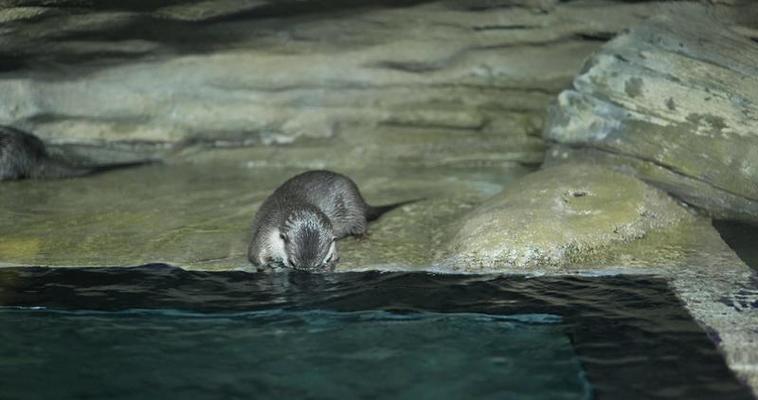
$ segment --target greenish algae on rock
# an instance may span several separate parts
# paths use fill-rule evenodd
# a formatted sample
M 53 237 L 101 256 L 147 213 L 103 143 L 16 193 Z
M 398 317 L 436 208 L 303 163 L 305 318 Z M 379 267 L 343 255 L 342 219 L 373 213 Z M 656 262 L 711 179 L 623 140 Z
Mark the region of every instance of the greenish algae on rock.
M 456 232 L 448 239 L 447 245 L 438 256 L 438 269 L 471 272 L 532 272 L 592 270 L 612 267 L 661 269 L 682 266 L 701 257 L 714 261 L 723 258 L 730 261 L 730 265 L 744 266 L 720 238 L 708 219 L 687 208 L 664 193 L 635 178 L 588 164 L 563 164 L 526 176 L 460 219 Z M 702 265 L 705 260 L 701 258 L 697 264 Z
M 0 265 L 79 266 L 124 266 L 163 262 L 189 269 L 218 270 L 247 268 L 246 250 L 249 237 L 249 225 L 258 206 L 284 180 L 306 169 L 263 166 L 249 168 L 240 159 L 233 162 L 208 162 L 197 165 L 154 165 L 78 179 L 47 181 L 4 182 L 0 195 Z M 338 270 L 389 268 L 419 269 L 430 264 L 432 251 L 450 221 L 487 197 L 499 191 L 512 179 L 526 174 L 530 169 L 514 164 L 507 166 L 468 168 L 417 168 L 387 165 L 383 167 L 354 170 L 335 169 L 354 178 L 368 201 L 376 205 L 417 198 L 425 200 L 391 212 L 369 226 L 370 238 L 365 240 L 345 239 L 339 243 L 342 260 Z

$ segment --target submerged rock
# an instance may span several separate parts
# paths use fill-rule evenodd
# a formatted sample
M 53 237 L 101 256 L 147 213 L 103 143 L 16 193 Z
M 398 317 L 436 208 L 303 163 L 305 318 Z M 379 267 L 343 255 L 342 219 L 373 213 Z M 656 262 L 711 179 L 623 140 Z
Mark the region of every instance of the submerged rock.
M 718 20 L 698 6 L 690 5 L 651 19 L 612 40 L 590 58 L 581 74 L 575 78 L 571 88 L 561 93 L 550 114 L 545 131 L 545 138 L 558 144 L 548 154 L 547 165 L 571 159 L 591 160 L 634 175 L 706 211 L 715 217 L 758 223 L 758 69 L 758 45 L 747 36 Z
M 548 168 L 526 176 L 461 218 L 438 262 L 440 270 L 476 272 L 535 272 L 603 269 L 615 266 L 631 267 L 664 268 L 681 266 L 699 256 L 712 257 L 707 261 L 699 259 L 697 265 L 718 260 L 745 267 L 723 242 L 708 220 L 683 206 L 663 192 L 633 177 L 590 165 L 568 164 L 558 167 Z

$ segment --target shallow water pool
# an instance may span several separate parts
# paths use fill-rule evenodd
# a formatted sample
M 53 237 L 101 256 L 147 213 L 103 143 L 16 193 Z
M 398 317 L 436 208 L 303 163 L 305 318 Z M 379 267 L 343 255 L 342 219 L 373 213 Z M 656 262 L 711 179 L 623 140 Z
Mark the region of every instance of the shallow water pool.
M 752 399 L 747 387 L 737 381 L 709 339 L 681 306 L 663 280 L 647 277 L 549 278 L 458 276 L 413 273 L 271 274 L 189 272 L 162 264 L 133 268 L 73 269 L 16 268 L 0 269 L 0 399 L 77 399 L 81 398 L 164 399 L 304 398 L 315 399 L 373 398 L 442 399 L 645 399 Z
M 24 399 L 83 398 L 134 399 L 295 398 L 347 399 L 354 398 L 430 399 L 453 398 L 589 399 L 589 386 L 567 336 L 553 325 L 529 321 L 541 316 L 496 317 L 477 314 L 414 313 L 402 315 L 381 311 L 345 313 L 324 311 L 292 312 L 278 311 L 212 315 L 171 311 L 143 311 L 104 313 L 83 312 L 7 311 L 1 313 L 0 375 L 5 376 L 4 398 Z M 47 384 L 37 386 L 41 378 Z

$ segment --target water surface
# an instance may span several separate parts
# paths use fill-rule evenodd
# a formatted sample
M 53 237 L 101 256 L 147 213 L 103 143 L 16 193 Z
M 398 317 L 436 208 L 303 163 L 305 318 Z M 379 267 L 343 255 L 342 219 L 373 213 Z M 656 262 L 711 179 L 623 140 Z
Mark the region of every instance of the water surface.
M 80 269 L 0 268 L 0 385 L 4 398 L 188 398 L 458 398 L 735 399 L 753 399 L 748 388 L 736 379 L 711 340 L 681 305 L 662 278 L 623 276 L 601 278 L 445 275 L 416 273 L 254 274 L 242 272 L 190 272 L 160 264 L 134 268 L 94 268 Z
M 589 385 L 566 334 L 543 318 L 523 316 L 519 319 L 472 314 L 417 313 L 402 315 L 381 311 L 344 313 L 327 311 L 294 312 L 274 311 L 214 315 L 165 311 L 109 312 L 58 312 L 23 310 L 0 311 L 0 375 L 3 381 L 4 399 L 74 399 L 81 398 L 138 399 L 215 399 L 219 398 L 294 399 L 459 399 L 464 398 L 589 399 Z

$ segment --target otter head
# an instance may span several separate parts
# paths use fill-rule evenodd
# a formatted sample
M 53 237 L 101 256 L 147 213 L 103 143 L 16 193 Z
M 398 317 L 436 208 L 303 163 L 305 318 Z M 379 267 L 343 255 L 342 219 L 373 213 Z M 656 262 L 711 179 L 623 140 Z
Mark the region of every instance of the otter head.
M 307 209 L 295 211 L 291 213 L 280 228 L 278 234 L 283 246 L 283 257 L 282 261 L 285 266 L 296 270 L 311 271 L 317 271 L 332 270 L 338 260 L 335 242 L 335 237 L 331 223 L 327 217 L 318 209 Z

